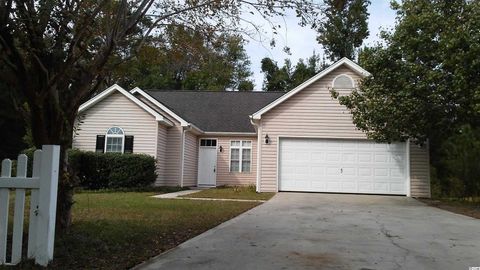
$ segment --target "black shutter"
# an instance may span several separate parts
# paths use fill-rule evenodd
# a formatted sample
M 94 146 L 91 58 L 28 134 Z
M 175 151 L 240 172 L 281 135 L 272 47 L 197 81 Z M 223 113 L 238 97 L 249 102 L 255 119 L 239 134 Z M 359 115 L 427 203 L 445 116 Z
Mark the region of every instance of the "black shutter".
M 133 153 L 133 148 L 134 136 L 125 136 L 124 153 Z
M 104 152 L 105 140 L 105 135 L 97 135 L 96 140 L 96 147 L 95 151 L 98 152 L 104 153 L 102 152 Z

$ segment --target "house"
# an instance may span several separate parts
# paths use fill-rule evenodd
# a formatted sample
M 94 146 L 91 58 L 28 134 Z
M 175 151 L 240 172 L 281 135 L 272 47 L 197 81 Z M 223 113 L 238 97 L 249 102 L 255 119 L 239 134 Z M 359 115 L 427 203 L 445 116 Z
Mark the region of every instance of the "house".
M 73 143 L 74 148 L 88 151 L 144 153 L 156 157 L 158 178 L 155 185 L 181 186 L 256 185 L 258 192 L 297 191 L 382 194 L 430 197 L 429 155 L 428 146 L 419 146 L 409 142 L 377 143 L 367 139 L 366 135 L 354 126 L 350 112 L 330 95 L 333 88 L 341 95 L 348 94 L 368 72 L 345 57 L 289 92 L 239 92 L 145 91 L 138 88 L 127 91 L 115 84 L 81 106 L 79 112 L 83 117 Z

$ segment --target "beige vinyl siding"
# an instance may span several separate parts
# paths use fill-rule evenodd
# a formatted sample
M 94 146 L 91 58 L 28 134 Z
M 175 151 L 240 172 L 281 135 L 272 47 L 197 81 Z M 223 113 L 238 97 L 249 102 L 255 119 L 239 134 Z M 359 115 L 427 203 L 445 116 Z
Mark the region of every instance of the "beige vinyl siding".
M 157 164 L 157 168 L 159 167 L 163 167 L 164 174 L 163 175 L 163 179 L 159 178 L 157 182 L 157 186 L 179 186 L 181 178 L 181 150 L 182 128 L 179 122 L 162 110 L 139 94 L 134 95 L 140 100 L 152 108 L 174 124 L 174 126 L 167 128 L 166 133 L 165 147 L 163 147 L 165 152 L 163 152 L 164 160 L 158 160 L 157 163 L 165 162 L 162 164 Z M 158 144 L 162 143 L 159 137 Z M 159 148 L 162 148 L 162 146 L 159 145 Z
M 183 186 L 197 186 L 197 179 L 198 157 L 198 140 L 196 135 L 190 132 L 186 132 L 185 135 L 184 163 L 184 171 Z
M 275 107 L 263 115 L 260 122 L 261 128 L 260 138 L 264 138 L 267 133 L 270 138 L 271 143 L 267 145 L 262 141 L 261 151 L 260 191 L 266 192 L 270 191 L 277 192 L 277 166 L 278 158 L 277 153 L 278 136 L 322 138 L 367 139 L 366 135 L 355 127 L 352 120 L 351 114 L 345 107 L 340 105 L 337 99 L 332 98 L 330 91 L 333 79 L 340 74 L 346 74 L 352 77 L 356 86 L 362 78 L 346 66 L 341 66 Z M 417 174 L 415 188 L 419 190 L 425 190 L 428 183 L 424 174 Z M 425 157 L 419 155 L 412 159 L 413 164 L 412 169 L 418 166 L 416 163 L 428 162 Z M 346 95 L 350 91 L 339 91 L 339 95 Z
M 166 180 L 166 165 L 167 159 L 166 155 L 167 149 L 167 134 L 168 130 L 165 126 L 159 125 L 158 128 L 157 151 L 156 167 L 157 169 L 157 179 L 155 183 L 156 186 L 163 186 L 167 185 Z
M 157 128 L 158 124 L 154 117 L 127 98 L 120 93 L 116 92 L 105 98 L 83 113 L 84 118 L 82 120 L 79 129 L 73 139 L 73 148 L 79 149 L 85 151 L 95 151 L 96 139 L 96 135 L 105 135 L 108 129 L 115 126 L 123 129 L 126 135 L 134 135 L 134 141 L 133 152 L 147 154 L 155 157 L 156 155 Z
M 430 175 L 429 154 L 428 145 L 423 146 L 419 146 L 414 144 L 410 144 L 410 177 L 411 181 L 410 183 L 411 197 L 424 197 L 429 198 L 431 197 L 430 182 Z
M 256 183 L 257 159 L 257 137 L 255 136 L 250 137 L 248 136 L 237 137 L 227 136 L 217 137 L 217 149 L 222 145 L 223 151 L 221 152 L 217 151 L 217 173 L 216 184 L 217 186 L 228 185 L 253 185 Z M 251 161 L 251 165 L 250 172 L 230 172 L 230 142 L 233 140 L 245 140 L 252 141 Z
M 180 185 L 181 165 L 181 137 L 182 127 L 176 125 L 167 129 L 167 142 L 166 151 L 165 174 L 165 185 L 170 186 L 176 186 Z

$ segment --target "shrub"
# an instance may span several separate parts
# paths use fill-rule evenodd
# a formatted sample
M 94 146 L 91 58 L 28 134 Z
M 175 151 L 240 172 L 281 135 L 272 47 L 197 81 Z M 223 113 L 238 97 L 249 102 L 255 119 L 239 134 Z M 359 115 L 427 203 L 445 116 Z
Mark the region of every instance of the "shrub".
M 71 172 L 77 175 L 80 187 L 86 189 L 142 189 L 151 187 L 157 177 L 156 172 L 155 159 L 149 155 L 141 154 L 100 153 L 90 152 L 86 152 L 78 150 L 69 150 L 68 155 L 69 163 Z M 33 156 L 35 149 L 32 148 L 21 151 L 28 156 L 28 168 L 27 175 L 31 176 L 32 170 Z M 16 176 L 16 160 L 12 160 L 12 176 Z
M 88 189 L 105 189 L 128 188 L 138 188 L 151 186 L 154 182 L 157 176 L 155 172 L 155 159 L 150 156 L 142 154 L 99 153 L 91 152 L 83 152 L 76 150 L 72 150 L 69 155 L 70 163 L 78 175 L 81 187 Z

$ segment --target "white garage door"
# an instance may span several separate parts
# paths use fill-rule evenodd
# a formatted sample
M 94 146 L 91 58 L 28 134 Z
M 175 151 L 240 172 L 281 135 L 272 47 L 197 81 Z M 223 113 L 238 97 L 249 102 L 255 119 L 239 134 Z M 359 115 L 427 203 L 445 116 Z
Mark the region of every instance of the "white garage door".
M 397 194 L 406 195 L 407 184 L 406 147 L 405 143 L 381 144 L 366 140 L 337 140 L 315 139 L 280 139 L 279 182 L 279 190 L 284 191 L 338 192 L 345 193 Z

